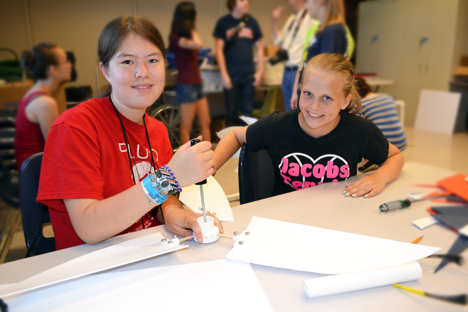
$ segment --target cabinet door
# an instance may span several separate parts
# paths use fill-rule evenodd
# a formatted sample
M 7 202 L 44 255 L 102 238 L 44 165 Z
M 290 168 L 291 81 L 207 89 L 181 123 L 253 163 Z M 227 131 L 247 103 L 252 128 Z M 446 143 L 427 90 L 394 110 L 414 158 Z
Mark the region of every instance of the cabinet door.
M 426 36 L 426 30 L 427 11 L 427 6 L 422 4 L 427 0 L 406 0 L 400 6 L 401 14 L 402 30 L 399 42 L 398 65 L 396 82 L 393 96 L 398 99 L 405 101 L 405 124 L 412 125 L 416 114 L 420 91 L 422 84 L 424 69 L 424 65 L 422 61 L 426 52 L 426 46 L 428 42 L 422 42 L 422 38 Z
M 398 46 L 397 46 L 400 29 L 399 12 L 398 1 L 380 1 L 376 2 L 360 2 L 359 11 L 358 39 L 357 48 L 357 60 L 356 65 L 358 73 L 374 73 L 383 78 L 394 79 L 396 75 Z
M 442 1 L 436 0 L 423 0 L 427 8 L 425 22 L 426 22 L 423 36 L 430 39 L 422 45 L 423 53 L 420 60 L 422 67 L 421 71 L 422 79 L 421 87 L 425 89 L 429 89 L 445 91 L 449 91 L 449 83 L 452 78 L 452 70 L 457 22 L 457 18 L 458 0 L 446 0 Z
M 406 124 L 413 125 L 416 116 L 420 93 L 421 89 L 428 89 L 446 91 L 450 80 L 450 75 L 453 54 L 458 2 L 457 0 L 406 0 L 401 7 L 401 15 L 404 22 L 400 44 L 399 63 L 397 79 L 399 85 L 394 89 L 396 98 L 403 99 L 406 103 Z

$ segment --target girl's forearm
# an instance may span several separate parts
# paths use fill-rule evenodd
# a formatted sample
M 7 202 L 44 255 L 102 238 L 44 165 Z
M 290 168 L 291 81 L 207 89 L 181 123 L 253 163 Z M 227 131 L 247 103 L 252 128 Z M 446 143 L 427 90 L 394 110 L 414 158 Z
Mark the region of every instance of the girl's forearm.
M 248 125 L 247 127 L 236 129 L 231 131 L 224 137 L 221 140 L 218 144 L 215 150 L 213 159 L 214 161 L 214 166 L 216 170 L 217 170 L 229 160 L 236 152 L 242 145 L 244 143 L 246 143 L 245 136 Z

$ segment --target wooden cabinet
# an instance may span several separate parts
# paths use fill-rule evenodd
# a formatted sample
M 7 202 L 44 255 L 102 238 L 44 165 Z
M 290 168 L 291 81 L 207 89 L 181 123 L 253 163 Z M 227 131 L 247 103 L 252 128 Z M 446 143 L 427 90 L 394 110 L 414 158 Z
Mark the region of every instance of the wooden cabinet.
M 420 90 L 425 89 L 448 91 L 453 72 L 462 53 L 468 53 L 455 47 L 461 41 L 466 41 L 468 36 L 468 29 L 464 31 L 456 30 L 461 18 L 468 18 L 468 12 L 460 14 L 459 10 L 465 7 L 468 0 L 379 0 L 381 1 L 361 2 L 359 10 L 359 18 L 356 67 L 358 73 L 377 73 L 380 77 L 394 80 L 395 85 L 382 87 L 381 92 L 389 93 L 396 99 L 405 101 L 406 105 L 405 118 L 405 125 L 414 125 L 419 98 Z

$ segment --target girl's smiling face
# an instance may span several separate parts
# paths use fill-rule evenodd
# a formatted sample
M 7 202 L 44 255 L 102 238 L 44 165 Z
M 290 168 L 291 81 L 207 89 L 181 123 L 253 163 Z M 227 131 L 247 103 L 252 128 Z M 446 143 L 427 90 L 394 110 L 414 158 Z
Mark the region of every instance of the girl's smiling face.
M 312 67 L 305 72 L 304 80 L 302 85 L 299 105 L 301 112 L 299 115 L 299 123 L 301 127 L 306 133 L 315 138 L 321 137 L 331 132 L 338 124 L 340 120 L 339 114 L 341 110 L 345 109 L 351 101 L 352 95 L 345 96 L 343 90 L 344 82 L 342 77 L 326 70 Z
M 162 53 L 155 45 L 137 35 L 129 34 L 125 39 L 119 49 L 111 59 L 107 68 L 100 64 L 100 67 L 104 75 L 112 87 L 111 97 L 114 104 L 122 115 L 135 122 L 140 122 L 146 108 L 155 102 L 162 92 L 165 84 L 165 61 Z

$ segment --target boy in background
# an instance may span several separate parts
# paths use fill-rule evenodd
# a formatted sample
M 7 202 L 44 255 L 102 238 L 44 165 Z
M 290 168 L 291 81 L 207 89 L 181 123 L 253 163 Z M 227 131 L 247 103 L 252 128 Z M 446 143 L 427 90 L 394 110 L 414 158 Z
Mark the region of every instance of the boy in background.
M 241 113 L 245 116 L 252 116 L 255 91 L 255 87 L 259 86 L 263 75 L 263 46 L 261 39 L 263 36 L 257 20 L 248 14 L 250 4 L 249 0 L 227 0 L 227 6 L 231 13 L 224 16 L 219 19 L 215 27 L 213 34 L 215 38 L 215 50 L 224 89 L 226 105 L 226 127 L 237 125 L 238 119 L 238 100 L 241 104 L 240 107 Z M 254 45 L 256 51 L 258 66 L 258 71 L 255 70 L 254 55 Z

